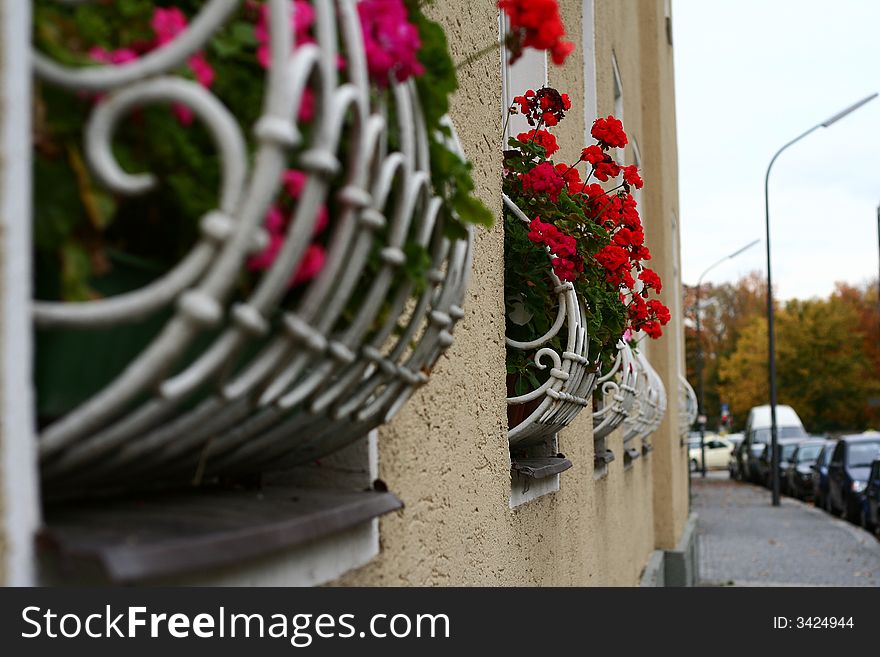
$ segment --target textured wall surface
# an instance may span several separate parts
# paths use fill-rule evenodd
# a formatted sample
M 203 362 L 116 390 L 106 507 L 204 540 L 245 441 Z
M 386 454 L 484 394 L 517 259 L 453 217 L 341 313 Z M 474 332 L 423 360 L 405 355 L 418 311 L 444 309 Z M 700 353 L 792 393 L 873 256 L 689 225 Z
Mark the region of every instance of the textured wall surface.
M 680 317 L 680 276 L 677 265 L 678 235 L 673 227 L 678 218 L 678 192 L 672 47 L 668 40 L 663 2 L 642 2 L 638 0 L 596 0 L 596 48 L 599 113 L 605 115 L 614 111 L 613 95 L 614 83 L 610 60 L 615 53 L 623 87 L 624 122 L 630 139 L 638 144 L 645 187 L 641 197 L 641 212 L 648 244 L 654 258 L 647 264 L 659 273 L 665 284 L 661 298 L 674 315 L 662 338 L 646 346 L 646 352 L 666 387 L 669 406 L 661 426 L 653 436 L 653 517 L 656 547 L 666 549 L 674 547 L 687 521 L 688 507 L 686 448 L 682 445 L 678 424 L 678 377 L 683 359 Z M 627 163 L 632 163 L 631 151 L 627 156 Z
M 674 334 L 681 325 L 669 324 L 669 336 L 651 350 L 651 358 L 671 394 L 667 419 L 653 438 L 656 450 L 624 471 L 621 431 L 608 438 L 608 446 L 617 456 L 606 477 L 594 480 L 591 416 L 585 411 L 559 437 L 559 448 L 575 465 L 561 476 L 560 491 L 509 510 L 510 481 L 504 397 L 503 234 L 500 221 L 492 231 L 478 230 L 474 274 L 455 344 L 434 370 L 431 382 L 417 394 L 390 425 L 380 430 L 380 477 L 406 502 L 406 509 L 381 520 L 381 554 L 369 564 L 335 582 L 346 585 L 635 585 L 657 542 L 655 530 L 677 536 L 684 523 L 687 507 L 665 509 L 681 486 L 665 480 L 680 477 L 686 494 L 686 472 L 677 472 L 670 463 L 678 455 L 676 359 L 680 356 Z M 646 177 L 652 186 L 643 197 L 651 212 L 645 218 L 655 265 L 666 278 L 673 267 L 673 245 L 665 225 L 677 203 L 674 149 L 674 115 L 655 116 L 652 105 L 670 104 L 665 79 L 643 86 L 642 75 L 655 75 L 648 60 L 656 59 L 666 40 L 638 46 L 646 31 L 659 19 L 651 2 L 596 2 L 596 67 L 599 110 L 604 115 L 613 112 L 612 48 L 617 54 L 625 87 L 626 126 L 639 142 Z M 498 57 L 492 55 L 459 72 L 461 86 L 452 115 L 468 156 L 473 160 L 481 198 L 491 207 L 500 209 L 499 135 L 501 82 Z M 581 0 L 563 0 L 564 21 L 577 49 L 563 68 L 549 67 L 550 84 L 571 95 L 576 106 L 554 131 L 562 148 L 555 161 L 574 161 L 584 144 L 585 123 L 579 100 L 584 94 Z M 457 62 L 496 37 L 498 16 L 493 4 L 459 1 L 435 4 L 434 11 L 446 28 Z M 671 57 L 668 53 L 668 81 L 671 85 Z M 672 156 L 664 151 L 671 137 Z
M 678 373 L 682 357 L 678 319 L 667 327 L 666 336 L 648 349 L 650 360 L 666 384 L 670 402 L 665 421 L 651 439 L 656 449 L 624 470 L 622 436 L 620 430 L 606 440 L 616 457 L 605 477 L 594 479 L 592 425 L 589 412 L 582 413 L 559 437 L 559 448 L 574 464 L 560 476 L 560 490 L 510 510 L 510 464 L 506 432 L 503 276 L 503 232 L 500 220 L 492 230 L 477 230 L 473 275 L 465 306 L 466 316 L 456 329 L 456 342 L 435 368 L 430 383 L 418 392 L 379 436 L 379 476 L 405 501 L 405 509 L 380 519 L 380 554 L 368 564 L 341 577 L 334 585 L 636 585 L 654 547 L 673 547 L 687 520 L 687 470 L 677 428 Z M 664 301 L 675 310 L 677 234 L 672 225 L 678 210 L 671 46 L 667 43 L 662 1 L 595 0 L 595 63 L 598 112 L 603 116 L 615 111 L 611 53 L 617 56 L 624 92 L 624 120 L 629 135 L 639 144 L 646 187 L 642 196 L 643 218 L 654 259 L 650 264 L 665 278 Z M 461 86 L 451 112 L 465 151 L 474 163 L 479 196 L 500 213 L 501 74 L 498 55 L 490 55 L 460 71 Z M 583 0 L 561 0 L 566 27 L 577 48 L 563 68 L 549 67 L 550 84 L 569 94 L 575 106 L 555 132 L 562 148 L 556 161 L 573 161 L 580 154 L 588 124 L 581 106 L 585 90 L 582 30 Z M 456 62 L 498 38 L 498 13 L 493 1 L 450 0 L 432 5 L 431 10 L 446 28 Z M 2 579 L 4 523 L 0 522 L 0 583 Z M 4 516 L 0 479 L 0 519 Z

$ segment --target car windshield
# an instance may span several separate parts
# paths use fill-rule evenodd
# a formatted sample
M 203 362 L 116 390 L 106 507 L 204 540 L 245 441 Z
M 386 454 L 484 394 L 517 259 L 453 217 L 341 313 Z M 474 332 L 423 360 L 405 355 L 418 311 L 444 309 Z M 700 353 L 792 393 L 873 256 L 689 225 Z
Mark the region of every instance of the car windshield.
M 781 460 L 790 460 L 794 452 L 797 448 L 797 444 L 783 445 L 781 451 Z
M 847 461 L 848 467 L 870 467 L 872 461 L 880 455 L 880 441 L 873 442 L 864 442 L 852 443 L 849 447 Z
M 801 463 L 815 461 L 817 458 L 822 448 L 822 445 L 804 445 L 798 450 L 797 461 Z

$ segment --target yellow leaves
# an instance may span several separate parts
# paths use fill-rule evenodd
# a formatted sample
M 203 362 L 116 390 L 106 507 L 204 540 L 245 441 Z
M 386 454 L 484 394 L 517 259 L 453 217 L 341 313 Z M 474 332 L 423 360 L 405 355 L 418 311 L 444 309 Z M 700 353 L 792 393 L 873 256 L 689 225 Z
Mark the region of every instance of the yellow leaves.
M 68 161 L 75 175 L 79 196 L 91 225 L 99 232 L 106 228 L 109 224 L 115 211 L 115 202 L 109 194 L 95 187 L 78 147 L 71 143 L 67 143 L 67 149 Z

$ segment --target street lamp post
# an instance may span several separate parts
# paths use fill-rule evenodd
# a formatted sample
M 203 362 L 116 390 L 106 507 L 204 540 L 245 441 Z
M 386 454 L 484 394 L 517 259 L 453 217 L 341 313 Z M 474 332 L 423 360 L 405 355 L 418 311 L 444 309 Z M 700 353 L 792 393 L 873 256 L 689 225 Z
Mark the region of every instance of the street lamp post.
M 761 240 L 757 239 L 710 265 L 699 277 L 696 286 L 696 303 L 695 307 L 698 360 L 698 414 L 700 429 L 701 469 L 702 478 L 706 478 L 705 439 L 705 431 L 706 419 L 704 403 L 704 354 L 702 344 L 700 307 L 702 281 L 705 275 L 714 268 L 727 260 L 731 259 L 757 244 Z
M 767 287 L 768 368 L 771 426 L 771 458 L 772 506 L 780 506 L 779 460 L 776 409 L 777 401 L 775 355 L 774 314 L 771 269 L 771 254 L 769 208 L 769 177 L 773 165 L 782 152 L 819 128 L 828 127 L 873 99 L 879 94 L 875 92 L 839 112 L 823 122 L 817 124 L 785 144 L 776 152 L 770 161 L 765 176 L 765 212 Z

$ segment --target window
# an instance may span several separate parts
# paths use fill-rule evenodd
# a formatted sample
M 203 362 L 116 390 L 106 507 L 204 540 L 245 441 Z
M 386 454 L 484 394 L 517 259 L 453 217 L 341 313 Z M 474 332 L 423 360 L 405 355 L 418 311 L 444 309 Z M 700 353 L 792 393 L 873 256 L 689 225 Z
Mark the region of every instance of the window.
M 852 468 L 863 467 L 870 467 L 871 463 L 880 455 L 880 442 L 856 442 L 850 444 L 847 456 L 847 465 Z
M 838 466 L 842 465 L 844 456 L 845 450 L 846 445 L 844 441 L 840 441 L 836 446 L 830 460 L 830 464 Z
M 571 467 L 571 462 L 558 452 L 558 442 L 555 434 L 550 433 L 538 438 L 512 442 L 510 446 L 511 474 L 511 487 L 509 506 L 513 508 L 547 494 L 558 491 L 560 487 L 560 473 Z M 506 50 L 502 48 L 502 122 L 506 127 L 503 137 L 503 144 L 507 143 L 508 138 L 531 129 L 526 119 L 520 114 L 508 115 L 507 110 L 513 102 L 513 98 L 528 89 L 538 89 L 547 85 L 547 53 L 527 48 L 521 57 L 511 66 Z M 526 419 L 534 409 L 530 403 L 507 407 L 510 422 Z M 502 40 L 506 29 L 506 17 L 500 14 L 500 28 Z

